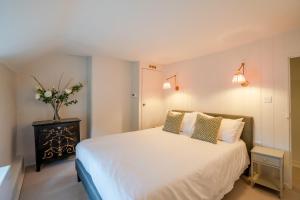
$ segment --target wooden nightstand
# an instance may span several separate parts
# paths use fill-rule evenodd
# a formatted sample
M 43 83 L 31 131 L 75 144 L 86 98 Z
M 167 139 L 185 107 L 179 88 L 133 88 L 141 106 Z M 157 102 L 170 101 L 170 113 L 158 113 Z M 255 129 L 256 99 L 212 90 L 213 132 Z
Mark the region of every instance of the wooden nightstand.
M 282 197 L 283 191 L 283 178 L 284 156 L 284 152 L 279 150 L 259 146 L 255 146 L 251 151 L 251 180 L 252 186 L 255 184 L 259 184 L 272 189 L 280 192 L 280 198 Z

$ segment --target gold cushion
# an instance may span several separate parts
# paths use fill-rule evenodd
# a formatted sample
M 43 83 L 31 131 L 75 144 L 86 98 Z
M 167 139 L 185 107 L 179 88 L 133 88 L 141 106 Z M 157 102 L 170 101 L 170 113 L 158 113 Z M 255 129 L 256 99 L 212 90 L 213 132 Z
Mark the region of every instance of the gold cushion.
M 193 133 L 192 138 L 201 140 L 215 144 L 217 143 L 217 138 L 219 129 L 221 124 L 222 118 L 223 117 L 218 117 L 208 118 L 204 116 L 198 114 L 197 117 L 195 124 L 194 132 Z
M 184 115 L 184 113 L 175 112 L 169 111 L 167 115 L 163 129 L 165 131 L 171 132 L 174 133 L 179 134 L 180 129 L 181 125 Z

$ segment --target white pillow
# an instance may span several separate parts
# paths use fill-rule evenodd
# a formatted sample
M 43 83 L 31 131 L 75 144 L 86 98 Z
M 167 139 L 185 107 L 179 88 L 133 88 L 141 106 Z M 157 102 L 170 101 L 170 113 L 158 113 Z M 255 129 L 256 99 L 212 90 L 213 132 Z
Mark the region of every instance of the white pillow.
M 197 113 L 196 112 L 192 112 L 190 113 L 186 113 L 185 112 L 184 117 L 182 121 L 181 128 L 182 135 L 187 135 L 185 136 L 191 137 L 193 133 L 194 129 L 195 122 L 197 117 Z
M 197 117 L 198 114 L 209 118 L 213 118 L 214 117 L 205 114 L 201 112 L 193 112 L 189 113 L 185 113 L 182 123 L 181 128 L 181 134 L 186 136 L 191 137 L 193 135 L 195 124 Z
M 233 143 L 239 140 L 243 130 L 245 122 L 242 122 L 243 118 L 238 119 L 234 120 L 233 119 L 223 118 L 220 127 L 218 135 L 218 139 L 229 143 Z M 212 118 L 214 117 L 201 112 L 193 112 L 191 113 L 185 113 L 181 126 L 181 134 L 190 137 L 193 135 L 194 128 L 197 116 L 199 114 L 208 118 Z
M 246 122 L 241 122 L 240 126 L 237 132 L 236 142 L 237 141 L 239 141 L 242 134 L 245 123 Z
M 221 124 L 219 131 L 218 138 L 218 139 L 229 143 L 233 143 L 239 140 L 240 137 L 245 123 L 241 121 L 244 119 L 242 118 L 234 120 L 232 119 L 223 118 Z

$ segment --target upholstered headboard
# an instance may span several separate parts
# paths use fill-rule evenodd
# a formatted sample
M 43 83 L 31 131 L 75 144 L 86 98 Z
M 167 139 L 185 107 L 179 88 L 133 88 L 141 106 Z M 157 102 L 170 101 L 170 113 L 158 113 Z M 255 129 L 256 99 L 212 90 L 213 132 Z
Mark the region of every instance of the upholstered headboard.
M 245 122 L 244 128 L 242 133 L 241 138 L 246 144 L 249 155 L 250 153 L 250 152 L 253 147 L 253 117 L 246 116 L 240 115 L 221 114 L 216 113 L 204 113 L 215 117 L 217 116 L 224 117 L 222 118 L 236 119 L 243 118 L 243 122 Z M 174 110 L 173 111 L 186 113 L 187 112 L 194 112 L 192 111 Z

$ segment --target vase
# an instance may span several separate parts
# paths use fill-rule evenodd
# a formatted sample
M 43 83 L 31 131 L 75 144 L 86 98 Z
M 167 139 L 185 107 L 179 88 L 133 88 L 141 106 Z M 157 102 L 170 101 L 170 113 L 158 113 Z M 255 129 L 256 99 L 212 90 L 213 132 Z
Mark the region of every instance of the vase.
M 54 114 L 53 119 L 54 121 L 58 121 L 62 119 L 60 117 L 59 114 L 59 109 L 58 108 L 54 108 Z

